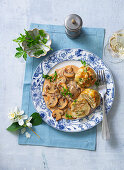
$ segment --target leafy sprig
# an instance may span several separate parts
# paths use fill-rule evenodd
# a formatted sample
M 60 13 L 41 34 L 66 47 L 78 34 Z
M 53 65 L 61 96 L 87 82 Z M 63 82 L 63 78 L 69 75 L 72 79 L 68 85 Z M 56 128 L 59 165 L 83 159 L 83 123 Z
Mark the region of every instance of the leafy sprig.
M 72 116 L 67 114 L 66 115 L 65 114 L 66 118 L 72 118 Z
M 19 58 L 23 56 L 23 57 L 26 61 L 27 57 L 27 55 L 23 48 L 21 46 L 15 49 L 17 50 L 17 51 L 15 55 L 16 58 Z
M 77 99 L 75 99 L 74 102 L 75 104 L 77 101 Z
M 42 46 L 42 50 L 41 47 L 38 45 L 42 44 L 52 50 L 49 46 L 46 45 L 47 41 L 48 41 L 46 37 L 46 32 L 45 34 L 44 30 L 39 30 L 39 34 L 35 36 L 31 36 L 27 30 L 24 30 L 25 32 L 24 36 L 23 34 L 19 34 L 21 35 L 16 39 L 12 40 L 17 43 L 18 43 L 19 47 L 15 49 L 18 51 L 16 52 L 15 57 L 18 58 L 23 57 L 26 61 L 27 57 L 27 50 L 24 50 L 23 46 L 22 48 L 22 43 L 25 42 L 26 42 L 27 46 L 28 46 L 29 50 L 32 50 L 33 47 L 35 50 L 35 52 L 33 54 L 36 56 L 38 56 L 44 53 L 45 53 L 45 51 L 43 47 Z
M 57 78 L 57 73 L 56 70 L 53 77 L 55 78 L 53 80 L 55 81 Z
M 82 66 L 86 66 L 86 61 L 81 60 L 81 63 L 84 65 Z
M 95 83 L 95 84 L 98 88 L 99 85 L 99 83 L 98 79 Z
M 63 91 L 61 91 L 61 93 L 64 97 L 68 95 L 72 98 L 72 94 L 69 90 L 69 88 L 67 88 L 67 89 L 63 87 Z
M 45 75 L 43 73 L 43 78 L 50 80 L 50 82 L 52 82 L 56 80 L 57 78 L 57 72 L 55 71 L 53 76 Z
M 32 126 L 36 126 L 41 124 L 42 123 L 42 119 L 39 113 L 36 112 L 31 115 L 32 118 L 30 122 L 32 123 Z M 11 124 L 7 129 L 7 130 L 12 132 L 16 131 L 25 127 L 27 127 L 26 123 L 21 126 L 17 123 L 19 122 L 15 122 Z

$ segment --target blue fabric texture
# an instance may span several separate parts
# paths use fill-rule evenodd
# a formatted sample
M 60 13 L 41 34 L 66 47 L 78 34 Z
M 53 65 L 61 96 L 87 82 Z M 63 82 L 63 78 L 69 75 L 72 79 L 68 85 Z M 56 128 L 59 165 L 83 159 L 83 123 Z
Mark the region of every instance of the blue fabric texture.
M 49 126 L 44 122 L 40 125 L 32 128 L 40 137 L 39 139 L 32 131 L 27 129 L 31 134 L 31 138 L 26 138 L 25 134 L 20 134 L 19 137 L 18 143 L 20 144 L 33 145 L 38 145 L 55 147 L 70 148 L 74 148 L 91 150 L 95 150 L 96 148 L 96 127 L 93 128 L 83 132 L 73 133 L 67 133 L 59 131 Z M 53 51 L 51 51 L 46 55 L 48 55 L 59 49 L 72 48 L 79 48 L 87 50 L 94 53 L 100 57 L 102 57 L 103 51 L 104 38 L 105 30 L 102 28 L 82 28 L 82 33 L 80 37 L 76 39 L 69 39 L 66 35 L 64 26 L 52 25 L 48 25 L 36 24 L 32 23 L 30 27 L 30 29 L 38 28 L 39 29 L 43 29 L 50 34 L 51 40 L 52 40 L 52 44 L 51 49 L 52 47 Z M 28 57 L 26 64 L 24 83 L 23 90 L 22 104 L 22 108 L 29 117 L 33 112 L 36 112 L 33 105 L 31 97 L 31 83 L 33 74 L 35 70 L 38 65 L 46 56 L 38 59 Z

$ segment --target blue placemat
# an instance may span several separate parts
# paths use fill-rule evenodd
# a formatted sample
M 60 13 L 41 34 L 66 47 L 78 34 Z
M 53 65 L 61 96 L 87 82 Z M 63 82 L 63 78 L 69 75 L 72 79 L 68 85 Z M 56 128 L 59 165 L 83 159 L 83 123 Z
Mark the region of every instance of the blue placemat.
M 31 138 L 27 139 L 24 133 L 22 136 L 20 133 L 18 143 L 21 144 L 35 145 L 50 146 L 54 147 L 73 148 L 77 148 L 91 150 L 95 150 L 96 146 L 96 127 L 84 132 L 74 133 L 67 133 L 59 131 L 49 126 L 45 123 L 43 121 L 43 124 L 32 128 L 40 137 L 40 139 L 32 132 L 30 130 L 31 136 Z M 31 24 L 30 29 L 36 28 L 45 30 L 49 33 L 52 40 L 52 45 L 53 51 L 49 52 L 48 55 L 53 52 L 60 49 L 69 48 L 79 48 L 87 50 L 94 53 L 100 57 L 102 57 L 104 40 L 104 34 L 105 32 L 103 28 L 84 28 L 82 29 L 82 33 L 80 37 L 76 39 L 70 39 L 66 36 L 64 26 L 51 25 Z M 25 75 L 23 91 L 22 105 L 22 109 L 30 116 L 33 112 L 35 112 L 30 94 L 30 90 L 32 78 L 33 73 L 38 65 L 45 57 L 38 59 L 28 57 L 26 64 Z

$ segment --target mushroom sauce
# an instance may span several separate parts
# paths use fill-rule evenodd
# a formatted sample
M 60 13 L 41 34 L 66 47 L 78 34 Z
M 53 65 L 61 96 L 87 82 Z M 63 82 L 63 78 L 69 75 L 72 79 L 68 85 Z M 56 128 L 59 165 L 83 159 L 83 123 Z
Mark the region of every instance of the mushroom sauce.
M 74 79 L 77 72 L 79 68 L 77 66 L 71 65 L 67 65 L 69 66 L 66 66 L 56 70 L 57 76 L 56 80 L 51 82 L 50 81 L 49 79 L 45 79 L 44 85 L 43 88 L 43 94 L 45 102 L 47 106 L 52 112 L 56 110 L 60 110 L 64 113 L 62 113 L 62 118 L 67 119 L 74 119 L 72 116 L 71 112 L 71 108 L 70 108 L 72 103 L 80 94 L 84 89 L 82 88 L 78 85 L 77 84 Z M 52 74 L 48 76 L 54 76 L 54 74 Z
M 74 115 L 72 113 L 71 107 L 74 103 L 75 105 L 78 98 L 79 101 L 82 92 L 85 90 L 84 86 L 79 84 L 76 80 L 75 74 L 78 75 L 78 71 L 80 73 L 81 66 L 80 70 L 77 66 L 71 65 L 69 65 L 56 70 L 55 73 L 50 75 L 44 75 L 45 80 L 44 82 L 43 91 L 42 95 L 43 95 L 46 105 L 52 112 L 52 116 L 57 118 L 56 119 L 56 120 L 60 120 L 61 118 L 68 119 L 75 119 Z M 88 83 L 90 87 L 96 80 L 95 74 L 93 70 L 88 66 L 87 68 L 86 66 L 87 72 L 87 73 L 83 71 L 84 74 L 82 74 L 80 75 L 85 77 L 80 80 L 86 80 L 87 78 L 87 84 L 85 83 L 86 86 Z M 85 99 L 84 100 L 82 104 L 87 107 Z M 89 69 L 90 71 L 89 73 L 88 71 Z M 90 110 L 90 106 L 88 106 L 89 108 Z M 88 112 L 89 114 L 89 109 Z

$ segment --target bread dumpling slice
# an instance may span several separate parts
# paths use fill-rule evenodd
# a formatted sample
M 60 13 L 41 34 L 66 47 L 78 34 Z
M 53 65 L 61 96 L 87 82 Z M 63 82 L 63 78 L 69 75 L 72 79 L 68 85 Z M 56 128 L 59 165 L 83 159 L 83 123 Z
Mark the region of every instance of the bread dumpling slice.
M 95 72 L 91 67 L 87 66 L 83 66 L 81 67 L 80 67 L 75 75 L 75 80 L 78 84 L 80 87 L 89 87 L 94 85 L 96 81 L 96 73 Z
M 93 89 L 88 89 L 90 88 L 86 89 L 81 93 L 80 98 L 83 98 L 87 100 L 87 101 L 94 110 L 97 106 L 101 105 L 100 104 L 100 96 L 99 92 Z
M 75 118 L 82 118 L 88 115 L 89 115 L 91 108 L 87 101 L 88 100 L 82 99 L 78 99 L 71 104 L 71 108 L 72 116 Z

